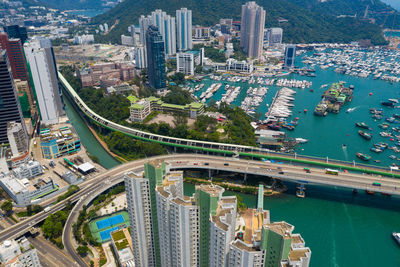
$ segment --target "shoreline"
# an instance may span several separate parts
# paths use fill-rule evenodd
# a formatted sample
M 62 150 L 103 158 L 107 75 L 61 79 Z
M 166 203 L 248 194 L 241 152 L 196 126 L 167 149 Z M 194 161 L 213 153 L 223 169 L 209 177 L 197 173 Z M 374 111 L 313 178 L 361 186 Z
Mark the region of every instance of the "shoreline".
M 88 128 L 99 143 L 106 151 L 108 153 L 115 159 L 120 162 L 123 163 L 130 162 L 124 158 L 120 156 L 119 156 L 110 150 L 107 144 L 99 137 L 97 133 L 90 125 L 85 122 Z

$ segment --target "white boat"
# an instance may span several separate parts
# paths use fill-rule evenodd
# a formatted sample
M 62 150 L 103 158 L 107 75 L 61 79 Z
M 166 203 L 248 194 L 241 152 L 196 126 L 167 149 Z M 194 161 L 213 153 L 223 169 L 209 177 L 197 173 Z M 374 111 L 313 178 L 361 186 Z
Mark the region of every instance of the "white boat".
M 303 138 L 295 138 L 295 141 L 298 143 L 303 144 L 308 142 L 308 140 Z
M 394 238 L 398 245 L 400 245 L 400 233 L 393 232 L 392 235 L 393 239 Z

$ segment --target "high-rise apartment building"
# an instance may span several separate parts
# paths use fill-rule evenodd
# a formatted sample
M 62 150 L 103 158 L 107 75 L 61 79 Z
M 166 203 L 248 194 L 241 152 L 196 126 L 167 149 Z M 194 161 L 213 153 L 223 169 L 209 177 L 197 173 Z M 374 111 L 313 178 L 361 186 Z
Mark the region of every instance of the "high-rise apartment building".
M 58 123 L 59 117 L 65 114 L 64 107 L 61 97 L 61 91 L 59 87 L 56 65 L 53 50 L 49 39 L 42 39 L 38 40 L 35 40 L 25 44 L 24 48 L 27 61 L 29 65 L 30 74 L 33 81 L 33 85 L 42 123 L 47 124 L 51 124 Z
M 147 58 L 146 47 L 142 45 L 135 47 L 135 52 L 134 56 L 135 60 L 135 67 L 139 69 L 142 69 L 147 68 Z
M 308 267 L 311 254 L 300 235 L 292 233 L 294 227 L 284 222 L 270 223 L 269 212 L 261 209 L 247 209 L 238 214 L 237 209 L 237 200 L 235 196 L 222 196 L 224 191 L 222 187 L 211 184 L 197 185 L 193 197 L 185 196 L 183 190 L 183 171 L 170 171 L 170 166 L 160 161 L 153 161 L 144 165 L 144 174 L 138 174 L 131 172 L 125 174 L 125 183 L 127 195 L 128 210 L 130 218 L 135 264 L 139 266 L 186 267 L 186 266 L 237 267 L 253 266 L 258 267 Z
M 175 18 L 168 15 L 164 12 L 159 9 L 154 11 L 151 14 L 152 25 L 157 27 L 159 32 L 163 38 L 164 42 L 165 51 L 166 55 L 172 55 L 176 54 L 176 27 Z
M 10 39 L 14 38 L 22 40 L 21 41 L 22 46 L 28 38 L 26 27 L 24 27 L 17 25 L 10 25 L 4 27 L 4 30 L 7 34 Z
M 291 44 L 286 46 L 285 51 L 284 66 L 286 69 L 295 67 L 294 66 L 296 53 L 296 45 L 291 45 Z
M 176 57 L 177 65 L 177 72 L 183 73 L 186 75 L 194 75 L 195 64 L 194 53 L 186 52 L 179 52 Z
M 276 46 L 282 44 L 283 33 L 283 29 L 281 28 L 268 28 L 264 30 L 264 45 L 268 47 L 271 47 Z
M 146 46 L 146 34 L 148 27 L 152 25 L 152 18 L 151 16 L 147 16 L 141 15 L 139 19 L 139 27 L 140 31 L 139 38 L 140 43 L 144 46 Z
M 180 8 L 182 9 L 176 11 L 177 34 L 177 43 L 178 51 L 184 51 L 189 50 L 193 48 L 192 41 L 192 11 L 187 9 L 188 8 Z
M 262 55 L 264 33 L 265 19 L 266 13 L 264 9 L 256 4 L 254 1 L 251 1 L 242 6 L 241 28 L 240 37 L 240 45 L 249 58 L 260 58 Z
M 24 153 L 28 151 L 28 147 L 29 139 L 25 128 L 24 128 L 22 123 L 18 123 L 14 121 L 7 123 L 7 135 L 12 154 L 15 156 L 19 155 L 20 153 Z
M 151 26 L 147 29 L 146 36 L 146 46 L 147 56 L 148 74 L 148 78 L 150 86 L 156 89 L 162 89 L 166 88 L 166 78 L 165 61 L 164 44 L 163 39 L 161 35 L 158 31 L 157 27 Z
M 6 51 L 0 49 L 0 144 L 8 144 L 9 142 L 7 134 L 7 126 L 8 122 L 14 121 L 21 124 L 26 134 L 26 128 L 23 117 L 20 105 L 14 83 Z

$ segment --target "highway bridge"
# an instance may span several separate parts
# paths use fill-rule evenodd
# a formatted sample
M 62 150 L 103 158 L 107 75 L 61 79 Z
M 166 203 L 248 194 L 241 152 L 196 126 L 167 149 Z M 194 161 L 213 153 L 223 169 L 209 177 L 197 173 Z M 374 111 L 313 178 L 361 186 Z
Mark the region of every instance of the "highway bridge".
M 158 143 L 164 145 L 182 148 L 197 151 L 208 152 L 225 155 L 233 155 L 245 157 L 270 159 L 305 165 L 320 166 L 329 168 L 344 169 L 357 172 L 375 174 L 385 176 L 400 178 L 400 172 L 391 169 L 387 167 L 382 167 L 363 164 L 352 162 L 341 161 L 325 158 L 321 158 L 302 155 L 276 152 L 263 148 L 223 143 L 212 142 L 196 140 L 177 138 L 155 134 L 128 127 L 116 123 L 103 118 L 88 107 L 59 71 L 59 79 L 62 86 L 69 98 L 73 101 L 80 111 L 97 124 L 112 131 L 117 131 L 140 140 Z
M 79 204 L 72 214 L 76 217 L 80 207 L 89 203 L 98 195 L 116 184 L 123 182 L 123 174 L 128 171 L 142 172 L 144 163 L 153 160 L 163 160 L 170 163 L 172 169 L 182 170 L 185 169 L 195 169 L 227 171 L 235 173 L 253 174 L 280 179 L 286 181 L 348 188 L 353 189 L 366 190 L 396 195 L 400 195 L 400 179 L 387 177 L 376 176 L 368 174 L 339 172 L 339 175 L 334 175 L 326 174 L 324 168 L 310 168 L 310 173 L 305 172 L 303 167 L 296 165 L 288 164 L 268 163 L 256 160 L 248 160 L 229 157 L 214 156 L 198 154 L 172 154 L 133 161 L 123 164 L 101 173 L 91 178 L 80 185 L 81 190 L 68 198 L 52 206 L 50 211 L 46 212 L 41 212 L 22 221 L 0 232 L 0 242 L 9 239 L 18 237 L 29 231 L 29 228 L 45 219 L 48 215 L 64 208 L 68 201 Z M 380 183 L 380 186 L 374 186 L 373 183 Z M 67 240 L 64 235 L 63 240 Z M 67 234 L 71 233 L 66 231 Z

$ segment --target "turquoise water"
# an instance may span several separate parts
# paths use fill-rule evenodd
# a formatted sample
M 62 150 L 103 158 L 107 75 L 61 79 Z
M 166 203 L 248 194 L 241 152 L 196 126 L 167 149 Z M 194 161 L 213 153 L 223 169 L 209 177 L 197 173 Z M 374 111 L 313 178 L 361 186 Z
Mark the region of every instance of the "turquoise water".
M 311 267 L 346 267 L 361 266 L 365 267 L 388 266 L 400 266 L 400 248 L 395 244 L 390 235 L 391 231 L 400 231 L 400 206 L 398 198 L 386 198 L 380 195 L 368 196 L 363 193 L 353 196 L 349 190 L 345 190 L 308 186 L 305 200 L 295 197 L 294 189 L 290 188 L 288 192 L 280 196 L 264 198 L 264 208 L 271 210 L 271 217 L 273 221 L 285 220 L 295 226 L 295 232 L 301 233 L 307 244 L 312 250 Z M 83 144 L 89 152 L 97 156 L 104 167 L 110 168 L 119 164 L 101 146 L 68 101 L 64 99 L 66 103 L 66 110 L 69 118 L 80 137 Z M 240 194 L 248 207 L 256 207 L 256 196 Z M 185 184 L 185 194 L 191 195 L 194 191 L 194 186 L 190 184 Z M 309 93 L 304 92 L 305 99 Z M 389 86 L 384 83 L 384 87 Z M 295 132 L 301 129 L 297 128 Z
M 317 67 L 316 72 L 317 77 L 313 78 L 294 74 L 284 77 L 288 79 L 306 80 L 314 82 L 310 88 L 314 89 L 314 93 L 307 89 L 291 88 L 297 92 L 293 110 L 293 115 L 289 120 L 295 117 L 299 117 L 299 123 L 294 131 L 286 131 L 288 136 L 292 138 L 302 138 L 309 139 L 308 143 L 300 145 L 295 151 L 299 154 L 324 157 L 335 159 L 365 163 L 355 156 L 358 151 L 372 156 L 373 159 L 367 163 L 382 166 L 388 166 L 394 163 L 400 164 L 399 160 L 393 160 L 388 157 L 391 155 L 400 156 L 388 149 L 380 154 L 370 151 L 373 144 L 381 141 L 388 143 L 390 147 L 396 144 L 388 138 L 380 137 L 379 132 L 384 131 L 377 126 L 385 121 L 383 120 L 395 113 L 400 113 L 400 109 L 387 108 L 380 105 L 381 101 L 391 98 L 400 98 L 399 84 L 391 84 L 385 81 L 368 78 L 360 78 L 336 73 L 332 70 L 322 70 Z M 347 86 L 355 85 L 353 101 L 345 104 L 339 114 L 329 114 L 325 117 L 318 117 L 313 115 L 313 110 L 320 100 L 323 93 L 327 88 L 321 89 L 321 85 L 335 83 L 333 82 L 345 81 Z M 270 105 L 279 87 L 275 86 L 267 86 L 269 90 L 262 103 L 256 111 L 264 115 L 268 109 L 267 104 Z M 355 127 L 355 122 L 364 122 L 372 128 L 373 139 L 368 141 L 358 135 L 359 128 Z M 239 106 L 245 97 L 248 86 L 257 87 L 261 85 L 238 82 L 236 86 L 242 86 L 242 91 L 233 104 Z M 369 112 L 370 107 L 383 108 L 384 112 L 382 121 L 374 121 Z M 223 85 L 211 99 L 220 100 L 224 91 Z M 226 82 L 222 81 L 211 81 L 206 78 L 203 82 L 207 85 L 202 88 L 204 92 L 212 83 Z M 355 108 L 352 112 L 346 113 L 347 108 Z M 343 149 L 342 144 L 347 144 L 347 148 Z M 196 97 L 202 92 L 195 92 Z M 392 126 L 400 126 L 400 124 L 392 124 Z M 372 160 L 380 160 L 378 164 Z M 232 81 L 227 84 L 235 85 Z M 304 113 L 305 108 L 308 112 Z
M 99 160 L 99 164 L 108 169 L 116 166 L 120 163 L 115 159 L 101 146 L 88 128 L 83 120 L 75 110 L 67 98 L 63 96 L 63 99 L 66 105 L 65 108 L 68 117 L 75 130 L 80 138 L 83 145 L 87 150 L 91 154 L 97 156 Z
M 390 266 L 400 266 L 400 248 L 394 241 L 391 236 L 392 231 L 400 231 L 400 203 L 398 198 L 388 198 L 381 196 L 368 196 L 363 193 L 354 196 L 350 190 L 332 189 L 308 186 L 306 199 L 300 199 L 295 196 L 293 187 L 285 194 L 274 197 L 264 197 L 264 209 L 270 210 L 271 221 L 286 221 L 295 226 L 294 233 L 301 233 L 306 243 L 312 249 L 311 267 L 348 267 L 358 266 L 367 267 Z M 247 206 L 251 208 L 257 208 L 257 198 L 253 195 L 239 194 Z M 184 184 L 185 195 L 191 195 L 194 191 L 194 184 Z M 226 195 L 233 195 L 233 192 L 225 192 Z

